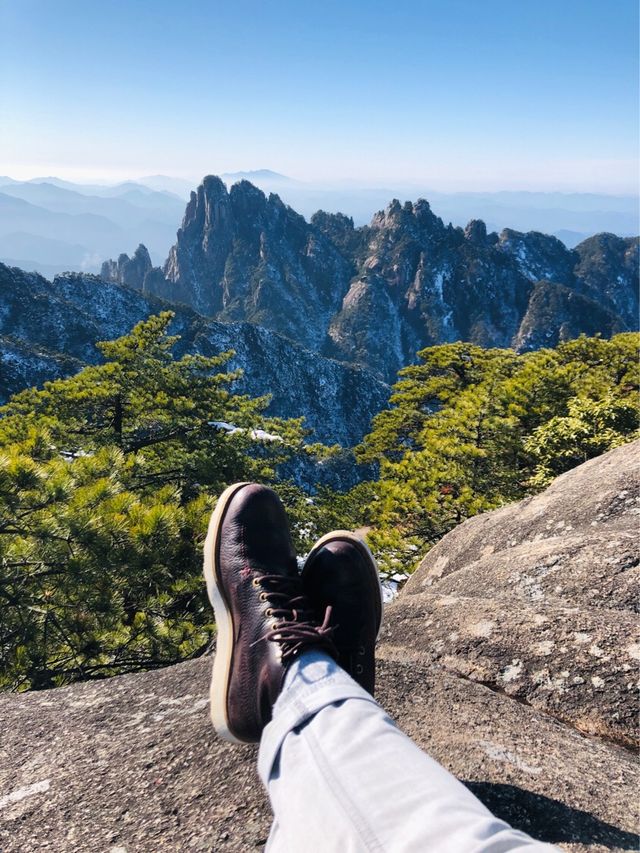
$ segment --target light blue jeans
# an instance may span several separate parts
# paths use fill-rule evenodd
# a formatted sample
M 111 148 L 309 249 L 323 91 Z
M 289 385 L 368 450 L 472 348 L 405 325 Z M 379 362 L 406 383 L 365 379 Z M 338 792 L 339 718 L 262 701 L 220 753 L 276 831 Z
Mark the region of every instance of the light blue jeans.
M 552 846 L 538 842 L 493 816 L 470 791 L 398 729 L 381 707 L 325 654 L 308 651 L 290 666 L 283 690 L 261 740 L 258 763 L 259 774 L 268 791 L 275 818 L 266 849 L 270 853 L 422 853 L 427 851 L 489 853 L 558 851 Z

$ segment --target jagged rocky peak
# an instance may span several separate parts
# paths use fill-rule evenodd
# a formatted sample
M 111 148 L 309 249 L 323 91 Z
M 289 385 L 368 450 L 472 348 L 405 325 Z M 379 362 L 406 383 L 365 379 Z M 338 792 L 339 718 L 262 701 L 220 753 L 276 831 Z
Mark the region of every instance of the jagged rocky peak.
M 139 244 L 131 259 L 126 253 L 120 254 L 117 261 L 111 260 L 103 262 L 101 270 L 101 277 L 109 281 L 115 282 L 137 290 L 143 291 L 146 274 L 152 269 L 152 263 L 147 249 L 143 244 Z
M 215 176 L 206 176 L 196 191 L 192 191 L 175 244 L 171 249 L 163 270 L 167 283 L 154 293 L 159 296 L 190 305 L 203 314 L 212 315 L 221 310 L 222 302 L 219 287 L 212 286 L 222 278 L 233 235 L 229 193 L 223 181 Z
M 309 223 L 274 194 L 268 196 L 245 179 L 233 185 L 229 191 L 219 178 L 209 175 L 192 195 L 181 227 L 164 269 L 166 282 L 153 291 L 160 296 L 188 304 L 201 313 L 225 320 L 244 320 L 273 329 L 317 350 L 322 347 L 331 316 L 338 308 L 353 273 L 352 266 L 327 235 Z
M 375 214 L 371 223 L 371 229 L 387 230 L 408 229 L 413 231 L 418 230 L 422 232 L 431 231 L 444 232 L 444 225 L 441 219 L 434 214 L 427 199 L 420 198 L 416 202 L 406 201 L 402 204 L 398 199 L 393 199 L 385 209 Z
M 471 220 L 464 229 L 444 224 L 425 199 L 403 203 L 396 199 L 374 216 L 369 226 L 355 227 L 352 219 L 344 214 L 318 211 L 309 223 L 274 194 L 268 196 L 245 179 L 228 188 L 219 177 L 207 176 L 189 200 L 182 225 L 163 270 L 147 269 L 141 286 L 121 274 L 127 263 L 111 262 L 102 274 L 224 321 L 247 321 L 290 337 L 312 350 L 368 368 L 386 381 L 393 381 L 397 370 L 415 360 L 416 352 L 426 346 L 463 339 L 482 345 L 528 349 L 586 331 L 609 335 L 612 330 L 638 328 L 638 242 L 600 234 L 571 251 L 557 238 L 537 232 L 522 233 L 511 229 L 489 234 L 482 220 Z
M 256 223 L 259 218 L 264 215 L 267 205 L 267 198 L 264 192 L 260 189 L 245 179 L 232 185 L 229 192 L 230 203 L 234 216 L 242 218 L 247 216 L 247 221 L 251 222 L 250 217 L 255 217 Z M 281 201 L 277 195 L 273 195 L 274 205 L 276 200 Z
M 611 310 L 619 314 L 628 328 L 637 328 L 639 308 L 638 278 L 639 274 L 639 253 L 640 243 L 638 238 L 621 238 L 611 233 L 601 233 L 589 238 L 578 245 L 575 250 L 578 260 L 575 270 L 577 280 L 591 298 L 601 301 Z
M 370 367 L 390 381 L 399 368 L 415 359 L 415 351 L 425 346 L 455 340 L 468 340 L 481 345 L 529 349 L 558 342 L 585 332 L 609 335 L 624 328 L 637 328 L 637 319 L 631 319 L 634 297 L 626 294 L 634 289 L 623 268 L 625 256 L 629 270 L 637 269 L 637 255 L 621 244 L 610 247 L 615 258 L 607 261 L 605 245 L 584 252 L 583 281 L 578 280 L 575 269 L 579 256 L 554 237 L 534 232 L 522 233 L 505 228 L 501 235 L 488 234 L 484 222 L 473 219 L 464 230 L 443 225 L 424 200 L 402 204 L 397 199 L 375 216 L 364 237 L 364 248 L 355 259 L 358 269 L 339 312 L 333 318 L 328 332 L 335 355 Z M 621 270 L 613 284 L 609 278 L 610 296 L 602 282 L 596 283 L 598 264 L 591 255 L 601 258 L 604 269 Z M 328 220 L 319 220 L 328 229 Z M 341 246 L 349 245 L 343 237 Z M 534 286 L 541 279 L 546 284 Z
M 575 252 L 569 249 L 556 237 L 538 232 L 523 233 L 507 228 L 499 234 L 498 248 L 514 259 L 521 273 L 531 281 L 547 279 L 571 286 L 575 281 L 574 268 L 578 259 Z
M 363 262 L 363 273 L 371 272 L 381 276 L 395 289 L 412 286 L 423 252 L 431 253 L 436 244 L 446 238 L 448 232 L 440 218 L 434 215 L 426 199 L 420 199 L 414 203 L 408 201 L 402 204 L 395 198 L 384 210 L 375 214 L 368 232 L 367 249 Z
M 404 365 L 414 361 L 416 352 L 425 346 L 460 339 L 467 339 L 484 344 L 508 346 L 526 309 L 526 299 L 530 286 L 513 261 L 492 249 L 483 222 L 471 222 L 466 231 L 445 225 L 432 211 L 427 200 L 419 199 L 416 203 L 394 201 L 374 218 L 369 231 L 364 259 L 339 312 L 332 320 L 329 333 L 335 351 L 342 357 L 369 366 L 389 380 Z
M 442 219 L 434 214 L 428 201 L 423 198 L 419 198 L 411 207 L 414 219 L 418 223 L 422 230 L 428 229 L 442 232 L 444 228 Z
M 464 236 L 466 240 L 477 245 L 482 246 L 487 245 L 487 230 L 484 221 L 477 219 L 471 219 L 464 229 Z
M 223 225 L 228 218 L 229 194 L 223 181 L 216 176 L 210 176 L 205 177 L 196 192 L 192 192 L 186 209 L 182 227 L 183 232 L 192 227 L 214 228 Z

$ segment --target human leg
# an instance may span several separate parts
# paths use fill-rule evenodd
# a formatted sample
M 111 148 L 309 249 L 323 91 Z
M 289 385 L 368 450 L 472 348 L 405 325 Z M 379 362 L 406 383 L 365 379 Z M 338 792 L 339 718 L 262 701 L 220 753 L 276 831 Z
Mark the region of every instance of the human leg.
M 370 853 L 416 853 L 425 851 L 495 853 L 506 851 L 551 851 L 557 848 L 537 842 L 494 817 L 466 787 L 402 733 L 378 704 L 325 654 L 309 651 L 291 665 L 270 724 L 266 727 L 261 741 L 258 768 L 269 794 L 276 820 L 267 849 L 271 853 L 303 850 L 307 853 Z

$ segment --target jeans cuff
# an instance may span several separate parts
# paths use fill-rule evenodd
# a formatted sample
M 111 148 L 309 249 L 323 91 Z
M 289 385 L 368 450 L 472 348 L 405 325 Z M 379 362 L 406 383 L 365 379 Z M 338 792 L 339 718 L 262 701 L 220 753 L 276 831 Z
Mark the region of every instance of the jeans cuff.
M 324 707 L 352 698 L 369 701 L 375 704 L 374 698 L 362 688 L 343 670 L 331 659 L 317 653 L 311 653 L 294 662 L 295 670 L 287 674 L 285 686 L 274 708 L 273 719 L 265 728 L 261 737 L 258 760 L 258 772 L 263 784 L 267 785 L 272 769 L 284 740 L 290 732 L 311 718 Z M 324 658 L 330 664 L 325 667 L 325 673 L 313 681 L 305 677 L 313 666 L 315 676 L 318 670 L 317 663 Z

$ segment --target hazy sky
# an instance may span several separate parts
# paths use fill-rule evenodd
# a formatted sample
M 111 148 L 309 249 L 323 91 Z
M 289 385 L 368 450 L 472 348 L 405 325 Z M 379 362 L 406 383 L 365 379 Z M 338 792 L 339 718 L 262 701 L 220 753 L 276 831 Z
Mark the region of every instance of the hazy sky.
M 638 179 L 638 0 L 293 0 L 0 0 L 0 173 L 21 179 L 51 173 L 68 179 L 121 178 L 160 173 L 198 179 L 207 173 L 270 168 L 302 180 L 422 184 L 438 189 L 553 189 L 635 193 Z

